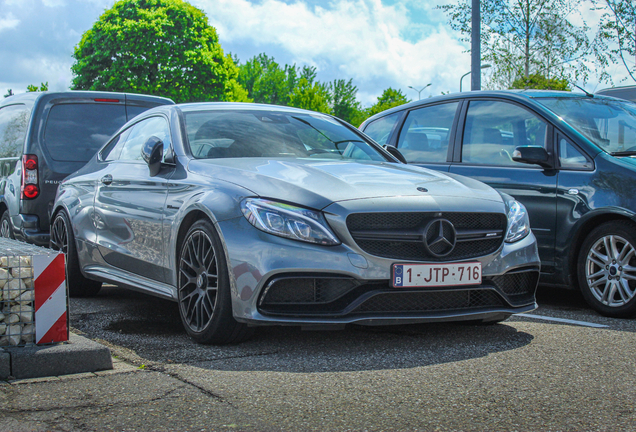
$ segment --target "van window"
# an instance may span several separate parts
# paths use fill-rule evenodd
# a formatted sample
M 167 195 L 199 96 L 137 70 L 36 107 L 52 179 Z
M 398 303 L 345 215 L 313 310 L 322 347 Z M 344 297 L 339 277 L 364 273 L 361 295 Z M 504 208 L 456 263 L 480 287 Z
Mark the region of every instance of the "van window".
M 11 157 L 17 157 L 21 156 L 25 140 L 26 133 L 28 125 L 30 110 L 23 104 L 5 106 L 0 111 L 0 158 Z
M 364 132 L 366 134 L 379 144 L 383 145 L 387 144 L 390 138 L 390 134 L 395 125 L 402 115 L 401 111 L 393 114 L 383 117 L 370 123 L 365 127 Z
M 418 162 L 446 162 L 449 144 L 449 137 L 459 102 L 453 102 L 420 108 L 409 112 L 399 137 L 398 148 L 409 163 Z
M 80 162 L 87 162 L 101 147 L 126 121 L 125 105 L 116 104 L 85 104 L 62 104 L 54 105 L 49 112 L 44 135 L 45 145 L 53 160 L 57 161 Z

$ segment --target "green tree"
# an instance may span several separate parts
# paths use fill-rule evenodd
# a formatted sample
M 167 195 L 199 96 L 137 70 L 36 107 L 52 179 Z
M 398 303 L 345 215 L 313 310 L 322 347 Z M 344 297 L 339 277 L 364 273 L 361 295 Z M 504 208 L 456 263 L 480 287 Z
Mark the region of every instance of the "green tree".
M 318 82 L 311 83 L 307 77 L 302 77 L 290 95 L 289 105 L 295 107 L 326 113 L 331 113 L 330 96 L 328 89 Z
M 126 91 L 136 93 L 144 93 L 169 97 L 177 102 L 218 100 L 227 101 L 248 101 L 247 92 L 237 83 L 238 70 L 231 57 L 223 52 L 215 29 L 209 25 L 206 15 L 200 10 L 182 0 L 120 0 L 104 13 L 91 29 L 85 32 L 73 55 L 76 61 L 72 68 L 74 76 L 72 88 L 82 90 Z
M 636 38 L 634 31 L 636 24 L 636 3 L 632 0 L 593 0 L 597 8 L 603 10 L 599 25 L 594 47 L 597 59 L 602 67 L 606 67 L 612 64 L 622 64 L 632 81 L 636 82 L 636 66 L 633 62 L 636 52 Z M 607 74 L 610 82 L 611 77 Z
M 553 90 L 570 91 L 569 84 L 566 79 L 547 78 L 539 74 L 531 74 L 528 78 L 520 77 L 513 82 L 511 88 L 514 89 L 536 89 Z
M 491 78 L 488 87 L 497 88 L 509 88 L 516 79 L 523 78 L 527 79 L 533 74 L 540 74 L 549 79 L 553 78 L 586 81 L 591 71 L 588 65 L 591 53 L 591 43 L 586 34 L 589 28 L 585 23 L 577 24 L 577 19 L 583 0 L 481 0 L 481 42 L 482 60 L 493 65 Z M 461 1 L 456 4 L 438 6 L 447 13 L 451 27 L 462 33 L 464 41 L 470 41 L 471 29 L 471 7 L 470 2 Z
M 364 115 L 357 97 L 357 87 L 353 85 L 352 80 L 346 81 L 343 79 L 337 79 L 330 83 L 328 89 L 331 96 L 332 109 L 331 114 L 356 126 L 360 125 L 364 119 Z
M 247 90 L 248 96 L 258 103 L 262 103 L 280 105 L 289 105 L 290 95 L 296 85 L 298 80 L 296 67 L 287 65 L 283 69 L 279 64 L 275 62 L 274 58 L 263 53 L 256 56 L 239 66 L 238 82 Z
M 383 94 L 377 98 L 377 102 L 368 109 L 367 113 L 368 117 L 372 116 L 378 113 L 397 106 L 410 102 L 404 94 L 399 89 L 397 90 L 390 88 L 384 90 Z
M 37 92 L 42 91 L 40 92 L 48 91 L 49 87 L 48 86 L 48 82 L 44 83 L 41 83 L 40 87 L 39 87 L 36 85 L 28 85 L 27 88 L 27 92 Z

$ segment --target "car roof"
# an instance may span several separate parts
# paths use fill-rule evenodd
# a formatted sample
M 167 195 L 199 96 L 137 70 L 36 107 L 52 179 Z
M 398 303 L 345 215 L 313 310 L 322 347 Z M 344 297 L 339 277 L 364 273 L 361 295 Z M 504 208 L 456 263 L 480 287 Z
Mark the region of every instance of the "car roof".
M 143 94 L 139 94 L 120 92 L 94 91 L 72 90 L 59 92 L 44 91 L 46 92 L 28 92 L 16 94 L 8 97 L 1 101 L 0 105 L 7 105 L 18 102 L 32 102 L 44 97 L 51 98 L 63 98 L 92 97 L 117 98 L 122 98 L 127 101 L 132 100 L 162 101 L 166 104 L 175 104 L 172 100 L 168 98 Z
M 364 121 L 364 124 L 393 113 L 416 107 L 433 103 L 470 98 L 483 98 L 494 97 L 503 98 L 511 100 L 520 100 L 529 101 L 533 99 L 560 97 L 558 98 L 584 98 L 591 97 L 584 93 L 563 91 L 524 89 L 518 90 L 490 90 L 480 91 L 460 92 L 443 95 L 415 101 L 392 108 L 377 114 Z M 594 96 L 595 98 L 612 99 L 617 99 L 605 96 Z
M 199 102 L 197 103 L 187 103 L 175 105 L 183 112 L 189 112 L 207 110 L 250 110 L 274 112 L 280 112 L 312 114 L 321 114 L 327 116 L 331 116 L 328 114 L 316 112 L 293 107 L 276 105 L 253 103 L 231 102 Z

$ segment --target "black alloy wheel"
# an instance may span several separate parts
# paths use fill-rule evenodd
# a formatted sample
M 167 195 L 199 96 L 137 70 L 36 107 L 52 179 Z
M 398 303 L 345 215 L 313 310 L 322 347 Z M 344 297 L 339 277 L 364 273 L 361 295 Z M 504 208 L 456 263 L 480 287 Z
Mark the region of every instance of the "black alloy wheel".
M 601 224 L 591 232 L 585 240 L 580 251 L 577 266 L 579 283 L 582 294 L 590 306 L 603 315 L 618 318 L 630 317 L 636 315 L 636 225 L 626 221 L 612 221 Z
M 223 344 L 236 343 L 247 339 L 252 333 L 252 329 L 243 324 L 238 322 L 233 318 L 228 270 L 221 242 L 212 224 L 207 220 L 199 220 L 190 227 L 180 247 L 178 266 L 178 296 L 179 310 L 182 322 L 188 334 L 197 342 L 203 344 Z
M 66 259 L 66 281 L 68 289 L 70 295 L 76 297 L 87 297 L 96 295 L 101 289 L 102 283 L 97 281 L 86 278 L 81 272 L 75 241 L 69 219 L 65 211 L 59 211 L 55 216 L 51 225 L 50 238 L 51 248 L 63 252 Z

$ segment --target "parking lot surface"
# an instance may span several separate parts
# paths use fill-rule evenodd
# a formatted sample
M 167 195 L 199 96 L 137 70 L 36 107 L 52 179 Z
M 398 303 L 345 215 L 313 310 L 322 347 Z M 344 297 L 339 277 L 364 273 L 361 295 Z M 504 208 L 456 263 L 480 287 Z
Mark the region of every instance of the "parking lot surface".
M 538 296 L 540 307 L 529 316 L 516 316 L 498 325 L 443 324 L 384 327 L 349 326 L 341 331 L 302 331 L 297 328 L 275 327 L 261 328 L 249 342 L 229 346 L 203 346 L 193 343 L 182 329 L 176 304 L 114 287 L 105 287 L 95 299 L 71 299 L 71 325 L 75 330 L 110 347 L 116 358 L 116 369 L 110 373 L 36 382 L 0 385 L 0 407 L 6 414 L 0 425 L 3 430 L 381 430 L 636 430 L 636 361 L 633 354 L 636 338 L 636 321 L 604 318 L 590 310 L 576 293 L 541 287 Z

